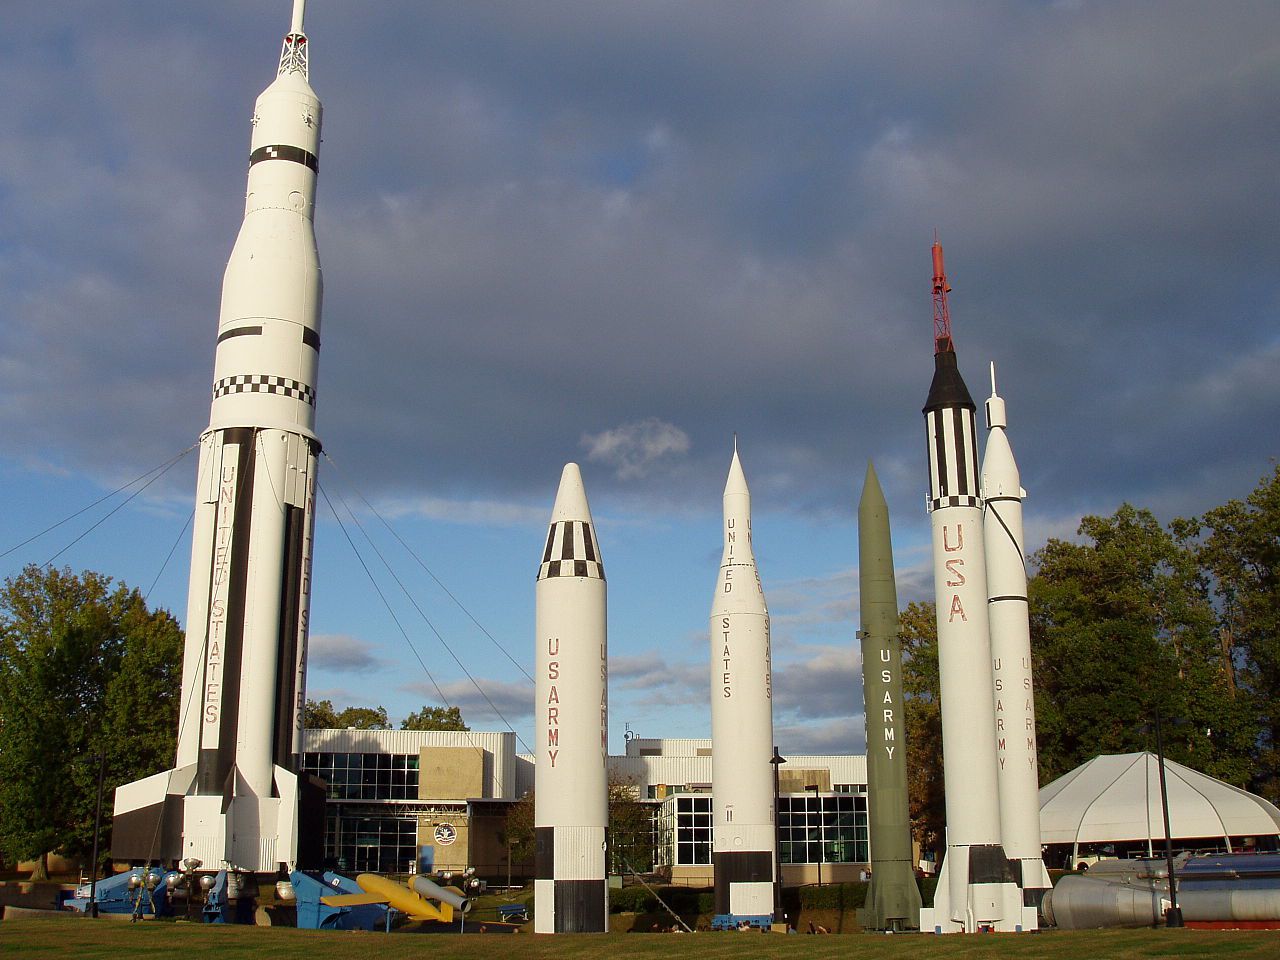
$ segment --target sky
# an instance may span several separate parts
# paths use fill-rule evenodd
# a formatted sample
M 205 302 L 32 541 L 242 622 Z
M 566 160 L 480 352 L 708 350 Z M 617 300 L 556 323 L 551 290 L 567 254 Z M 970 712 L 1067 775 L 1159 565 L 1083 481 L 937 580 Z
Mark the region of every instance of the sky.
M 1128 501 L 1169 521 L 1247 494 L 1272 467 L 1279 415 L 1280 6 L 1272 2 L 786 2 L 576 0 L 309 2 L 311 83 L 325 105 L 316 226 L 326 288 L 316 430 L 323 439 L 308 694 L 340 705 L 382 705 L 397 719 L 426 703 L 459 705 L 474 728 L 531 734 L 534 580 L 562 464 L 580 462 L 609 579 L 611 736 L 709 736 L 708 616 L 719 560 L 721 494 L 736 435 L 753 496 L 755 549 L 773 620 L 775 737 L 785 752 L 861 752 L 863 741 L 857 613 L 856 505 L 868 459 L 874 461 L 891 508 L 900 602 L 931 598 L 922 406 L 932 371 L 931 241 L 945 245 L 960 370 L 980 403 L 994 361 L 1024 482 L 1029 551 Z M 207 422 L 221 276 L 241 218 L 253 100 L 274 76 L 289 0 L 224 0 L 215 4 L 54 0 L 7 9 L 0 45 L 0 458 L 0 577 L 40 562 L 108 572 L 184 618 L 196 440 Z

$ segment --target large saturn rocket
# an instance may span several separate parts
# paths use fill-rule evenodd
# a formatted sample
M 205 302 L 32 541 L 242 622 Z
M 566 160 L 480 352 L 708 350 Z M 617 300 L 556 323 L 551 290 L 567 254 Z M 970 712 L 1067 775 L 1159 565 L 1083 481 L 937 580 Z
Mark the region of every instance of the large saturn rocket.
M 918 929 L 921 898 L 915 877 L 909 812 L 900 630 L 888 508 L 874 468 L 869 462 L 859 505 L 860 644 L 862 660 L 867 763 L 869 836 L 872 874 L 864 908 L 858 914 L 865 929 L 887 930 Z
M 758 925 L 771 921 L 774 910 L 776 830 L 772 765 L 773 743 L 769 615 L 752 548 L 750 495 L 736 448 L 723 494 L 723 555 L 710 615 L 713 810 L 713 864 L 716 925 L 746 919 Z
M 320 445 L 315 429 L 322 282 L 313 226 L 322 108 L 308 81 L 308 40 L 303 28 L 304 0 L 295 0 L 291 27 L 284 40 L 276 78 L 257 100 L 253 117 L 245 216 L 225 272 L 217 337 L 210 422 L 200 445 L 176 764 L 173 770 L 121 787 L 116 794 L 113 849 L 118 857 L 170 860 L 196 858 L 208 869 L 232 868 L 259 873 L 294 865 L 298 854 L 299 770 L 310 591 L 316 466 Z
M 932 531 L 948 847 L 931 911 L 921 911 L 921 929 L 945 933 L 1024 929 L 1021 893 L 1002 845 L 996 751 L 994 701 L 983 532 L 983 510 L 979 487 L 975 405 L 960 374 L 952 342 L 946 296 L 948 289 L 940 243 L 933 243 L 935 319 L 935 370 L 925 407 L 929 476 L 928 508 Z
M 1025 904 L 1037 906 L 1051 885 L 1042 859 L 1035 715 L 1024 548 L 1022 500 L 1026 497 L 1006 432 L 1007 420 L 1004 400 L 996 393 L 994 363 L 991 370 L 992 392 L 986 403 L 988 434 L 982 466 L 982 493 L 984 501 L 984 536 L 995 704 L 995 723 L 1002 838 L 1005 852 L 1016 864 Z
M 535 931 L 541 933 L 607 932 L 606 833 L 608 820 L 607 591 L 604 568 L 579 467 L 571 462 L 563 470 L 535 588 L 536 652 L 535 709 L 538 741 L 535 768 Z

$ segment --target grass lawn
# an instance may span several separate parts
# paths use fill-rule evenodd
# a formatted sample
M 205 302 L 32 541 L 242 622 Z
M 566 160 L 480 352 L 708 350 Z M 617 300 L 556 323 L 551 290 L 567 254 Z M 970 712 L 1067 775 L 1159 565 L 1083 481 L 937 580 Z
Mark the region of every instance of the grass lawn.
M 134 924 L 120 921 L 59 918 L 0 921 L 0 957 L 91 960 L 196 957 L 308 960 L 430 958 L 434 960 L 569 960 L 615 956 L 709 960 L 762 957 L 813 960 L 930 960 L 934 958 L 1001 958 L 1095 960 L 1106 958 L 1238 958 L 1242 960 L 1273 960 L 1280 955 L 1280 931 L 1121 930 L 956 936 L 882 935 L 781 936 L 752 933 L 632 934 L 538 936 L 524 931 L 515 936 L 304 931 L 295 929 L 205 925 L 159 921 Z

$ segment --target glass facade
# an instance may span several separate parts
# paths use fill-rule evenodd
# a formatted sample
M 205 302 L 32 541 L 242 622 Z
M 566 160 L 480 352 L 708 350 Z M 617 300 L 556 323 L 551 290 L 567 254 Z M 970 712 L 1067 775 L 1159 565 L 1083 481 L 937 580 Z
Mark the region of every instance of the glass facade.
M 417 818 L 387 816 L 384 811 L 366 810 L 344 805 L 327 809 L 325 837 L 325 860 L 341 871 L 356 873 L 408 873 L 417 860 Z
M 780 798 L 778 824 L 781 863 L 869 863 L 869 835 L 867 815 L 867 798 L 865 794 L 838 794 L 825 796 L 803 795 L 788 795 Z
M 675 864 L 680 865 L 711 864 L 712 840 L 712 800 L 710 796 L 678 796 L 674 798 L 675 812 Z
M 825 796 L 785 795 L 780 798 L 778 828 L 781 859 L 782 863 L 865 863 L 870 861 L 866 793 L 839 793 Z M 708 795 L 677 795 L 664 802 L 658 818 L 658 828 L 655 840 L 660 862 L 664 865 L 684 866 L 707 865 L 711 863 L 713 827 L 712 798 Z
M 419 774 L 419 759 L 417 755 L 368 753 L 304 753 L 303 771 L 327 780 L 329 800 L 418 800 Z

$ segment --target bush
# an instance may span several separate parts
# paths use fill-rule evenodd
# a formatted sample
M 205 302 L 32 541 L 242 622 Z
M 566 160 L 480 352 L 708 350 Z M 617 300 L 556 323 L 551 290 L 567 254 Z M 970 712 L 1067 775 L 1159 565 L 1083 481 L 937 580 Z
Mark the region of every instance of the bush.
M 641 885 L 613 888 L 609 892 L 610 913 L 644 913 L 665 912 L 658 896 L 675 912 L 684 917 L 711 914 L 714 910 L 714 895 L 712 891 L 693 888 L 666 886 L 653 888 L 657 895 Z

